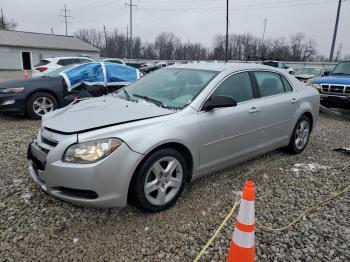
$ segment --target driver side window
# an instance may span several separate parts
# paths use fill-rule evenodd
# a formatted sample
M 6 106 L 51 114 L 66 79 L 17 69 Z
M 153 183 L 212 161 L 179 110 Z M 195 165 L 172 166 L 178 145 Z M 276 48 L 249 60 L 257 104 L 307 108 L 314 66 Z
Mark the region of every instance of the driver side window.
M 223 96 L 227 96 L 231 97 L 235 99 L 237 103 L 251 100 L 254 98 L 253 94 L 253 90 L 250 77 L 248 72 L 244 72 L 242 73 L 234 74 L 223 81 L 217 89 L 213 92 L 212 97 L 220 95 Z

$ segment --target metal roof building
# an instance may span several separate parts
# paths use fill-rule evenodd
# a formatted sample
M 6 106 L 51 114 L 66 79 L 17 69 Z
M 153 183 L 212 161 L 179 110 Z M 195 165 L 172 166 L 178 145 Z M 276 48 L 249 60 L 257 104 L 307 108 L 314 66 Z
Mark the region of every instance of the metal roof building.
M 74 36 L 68 36 L 47 34 L 28 32 L 14 31 L 0 30 L 0 69 L 9 70 L 23 70 L 21 69 L 31 70 L 42 58 L 75 56 L 86 55 L 92 58 L 98 58 L 100 50 Z

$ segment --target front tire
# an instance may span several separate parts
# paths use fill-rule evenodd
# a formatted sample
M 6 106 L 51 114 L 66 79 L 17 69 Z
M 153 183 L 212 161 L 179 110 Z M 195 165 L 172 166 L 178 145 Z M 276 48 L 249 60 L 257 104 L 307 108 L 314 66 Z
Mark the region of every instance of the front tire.
M 156 212 L 164 210 L 172 206 L 181 194 L 185 185 L 188 169 L 186 162 L 182 154 L 175 150 L 170 148 L 168 149 L 162 149 L 153 153 L 145 160 L 137 173 L 132 186 L 132 197 L 137 207 L 146 211 Z
M 40 120 L 44 114 L 51 112 L 58 108 L 58 104 L 56 99 L 55 98 L 55 97 L 48 93 L 44 92 L 37 92 L 30 96 L 27 101 L 26 106 L 26 111 L 29 117 L 34 118 L 32 119 Z
M 288 151 L 292 154 L 299 154 L 304 151 L 308 143 L 311 131 L 311 126 L 310 119 L 304 115 L 298 120 L 298 121 L 293 131 L 288 147 Z

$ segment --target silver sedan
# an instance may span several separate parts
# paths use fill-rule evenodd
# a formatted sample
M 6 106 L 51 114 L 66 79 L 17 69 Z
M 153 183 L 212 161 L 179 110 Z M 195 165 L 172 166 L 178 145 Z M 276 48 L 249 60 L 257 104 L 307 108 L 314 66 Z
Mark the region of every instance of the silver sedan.
M 65 201 L 80 205 L 99 207 L 121 207 L 130 202 L 147 211 L 159 211 L 168 208 L 177 200 L 187 183 L 201 176 L 238 163 L 276 149 L 284 147 L 294 154 L 300 154 L 307 145 L 310 134 L 318 118 L 320 96 L 317 91 L 306 86 L 287 73 L 278 69 L 256 64 L 234 63 L 200 63 L 198 64 L 175 65 L 150 74 L 111 95 L 79 102 L 45 115 L 42 122 L 42 126 L 35 140 L 30 143 L 28 150 L 28 161 L 31 176 L 48 194 Z

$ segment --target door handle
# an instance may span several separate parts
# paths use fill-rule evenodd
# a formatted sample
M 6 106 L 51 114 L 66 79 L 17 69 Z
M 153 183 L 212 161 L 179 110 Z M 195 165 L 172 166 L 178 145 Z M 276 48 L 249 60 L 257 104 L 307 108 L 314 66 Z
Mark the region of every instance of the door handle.
M 298 99 L 296 98 L 292 98 L 291 103 L 294 104 L 298 102 Z
M 257 113 L 260 111 L 257 107 L 253 106 L 255 107 L 252 107 L 249 111 L 250 114 Z

